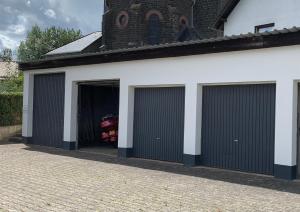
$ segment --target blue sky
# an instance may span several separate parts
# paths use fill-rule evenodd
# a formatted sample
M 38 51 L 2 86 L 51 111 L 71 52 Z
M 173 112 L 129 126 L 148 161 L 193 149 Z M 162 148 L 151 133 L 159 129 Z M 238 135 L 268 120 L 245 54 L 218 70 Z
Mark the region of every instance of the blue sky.
M 101 26 L 103 10 L 103 0 L 0 0 L 0 50 L 4 48 L 10 48 L 14 50 L 19 46 L 20 41 L 24 39 L 28 30 L 30 30 L 32 26 L 36 24 L 44 28 L 54 26 L 69 28 L 80 29 L 84 35 L 88 33 L 101 30 Z

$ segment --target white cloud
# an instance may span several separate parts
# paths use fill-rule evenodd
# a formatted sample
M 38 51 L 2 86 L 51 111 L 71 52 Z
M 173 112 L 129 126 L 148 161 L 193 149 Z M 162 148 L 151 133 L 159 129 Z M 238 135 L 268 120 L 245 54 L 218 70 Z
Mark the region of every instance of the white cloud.
M 19 15 L 17 16 L 18 20 L 18 23 L 21 24 L 21 23 L 24 24 L 28 23 L 28 22 L 27 18 L 29 18 L 23 15 Z
M 4 11 L 11 14 L 12 12 L 13 14 L 13 11 L 11 7 L 10 6 L 6 6 L 5 8 L 4 6 Z
M 12 39 L 9 37 L 2 34 L 1 33 L 0 31 L 0 39 L 4 48 L 16 49 L 19 45 L 19 42 L 15 41 L 17 40 Z
M 11 33 L 18 35 L 20 35 L 24 34 L 26 30 L 24 25 L 18 24 L 20 25 L 12 25 L 8 27 L 8 29 L 10 32 Z
M 44 13 L 44 15 L 45 15 L 50 18 L 56 19 L 56 12 L 55 11 L 51 9 L 47 9 Z
M 33 25 L 37 25 L 44 29 L 44 28 L 54 26 L 65 28 L 69 28 L 80 29 L 84 35 L 101 29 L 101 17 L 103 9 L 103 0 L 90 0 L 86 1 L 80 0 L 0 0 L 0 51 L 4 47 L 15 49 L 18 45 L 20 41 L 26 37 L 26 32 L 30 30 Z
M 55 0 L 48 0 L 49 4 L 52 8 L 56 7 L 59 1 Z

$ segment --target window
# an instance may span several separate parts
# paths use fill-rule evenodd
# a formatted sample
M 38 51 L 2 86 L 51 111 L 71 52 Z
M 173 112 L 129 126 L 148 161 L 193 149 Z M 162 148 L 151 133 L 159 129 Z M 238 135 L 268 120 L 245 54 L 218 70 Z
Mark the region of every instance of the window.
M 127 27 L 128 26 L 129 18 L 128 13 L 124 11 L 123 11 L 119 13 L 116 19 L 116 25 L 119 27 L 117 28 L 123 29 Z
M 151 10 L 146 13 L 147 29 L 147 38 L 148 44 L 153 45 L 159 44 L 161 41 L 161 32 L 163 17 L 161 13 L 157 10 Z
M 189 25 L 189 21 L 188 21 L 187 17 L 183 16 L 181 16 L 179 20 L 179 23 L 181 27 L 187 27 Z
M 188 25 L 189 27 L 189 22 L 187 18 L 188 17 L 182 16 L 181 16 L 179 20 L 179 32 L 177 37 L 177 41 L 182 42 L 189 40 L 191 36 L 190 31 Z
M 161 20 L 160 13 L 154 12 L 147 14 L 148 28 L 148 44 L 153 45 L 159 44 L 160 43 L 161 31 Z
M 275 23 L 269 23 L 271 24 L 267 24 L 255 26 L 255 33 L 260 33 L 273 31 L 275 26 Z

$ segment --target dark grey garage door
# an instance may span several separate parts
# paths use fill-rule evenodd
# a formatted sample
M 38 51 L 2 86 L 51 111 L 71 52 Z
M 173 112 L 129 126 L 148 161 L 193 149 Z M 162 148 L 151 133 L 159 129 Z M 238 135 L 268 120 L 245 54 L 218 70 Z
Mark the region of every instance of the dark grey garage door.
M 215 167 L 265 174 L 273 174 L 274 156 L 275 113 L 275 96 L 276 90 L 274 84 L 267 84 L 263 85 L 220 86 L 209 86 L 203 88 L 203 111 L 202 134 L 202 152 L 204 165 Z
M 134 138 L 133 151 L 134 157 L 144 158 L 158 160 L 178 162 L 182 162 L 183 158 L 184 123 L 185 88 L 181 87 L 176 87 L 172 88 L 137 88 L 135 91 L 135 96 L 134 129 Z
M 63 139 L 64 115 L 64 107 L 65 85 L 65 74 L 49 74 L 45 75 L 35 75 L 34 80 L 34 94 L 33 117 L 33 136 L 32 140 L 33 144 L 46 146 L 57 147 L 62 147 Z

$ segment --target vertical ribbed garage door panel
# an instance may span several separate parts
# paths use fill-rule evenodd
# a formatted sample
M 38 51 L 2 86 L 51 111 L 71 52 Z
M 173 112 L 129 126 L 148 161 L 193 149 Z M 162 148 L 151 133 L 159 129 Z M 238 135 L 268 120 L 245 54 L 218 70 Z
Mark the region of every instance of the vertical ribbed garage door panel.
M 32 140 L 33 144 L 54 147 L 62 147 L 63 138 L 64 112 L 65 81 L 65 74 L 47 74 L 43 75 L 35 75 L 34 80 L 34 96 L 33 119 L 33 136 Z
M 275 113 L 275 103 L 276 89 L 274 84 L 266 84 L 264 85 L 251 85 L 229 86 L 208 86 L 203 88 L 203 109 L 202 132 L 202 152 L 204 165 L 229 169 L 251 172 L 266 174 L 273 174 L 274 156 Z
M 137 88 L 135 91 L 135 101 L 134 124 L 134 139 L 133 152 L 135 157 L 167 161 L 182 162 L 183 156 L 184 123 L 185 88 L 180 87 L 174 88 Z

